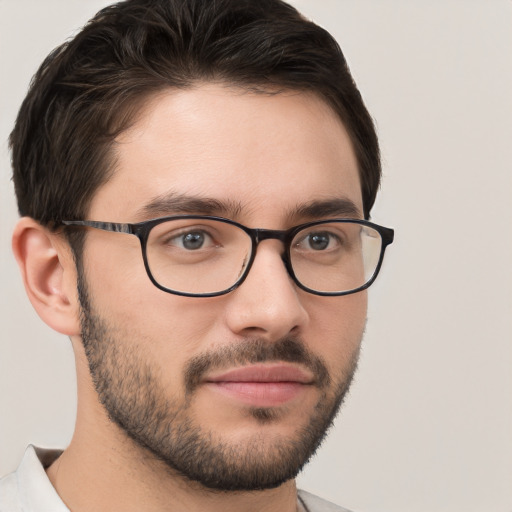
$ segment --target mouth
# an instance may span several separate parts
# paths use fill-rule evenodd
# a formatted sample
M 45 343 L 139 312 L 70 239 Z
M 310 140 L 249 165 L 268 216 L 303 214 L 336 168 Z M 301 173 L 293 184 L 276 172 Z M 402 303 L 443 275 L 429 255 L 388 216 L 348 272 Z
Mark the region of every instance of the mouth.
M 312 387 L 315 381 L 312 373 L 297 366 L 284 363 L 276 363 L 272 364 L 260 364 L 231 369 L 220 374 L 215 374 L 207 376 L 204 381 L 204 385 L 209 389 L 226 397 L 254 407 L 275 407 L 291 401 Z

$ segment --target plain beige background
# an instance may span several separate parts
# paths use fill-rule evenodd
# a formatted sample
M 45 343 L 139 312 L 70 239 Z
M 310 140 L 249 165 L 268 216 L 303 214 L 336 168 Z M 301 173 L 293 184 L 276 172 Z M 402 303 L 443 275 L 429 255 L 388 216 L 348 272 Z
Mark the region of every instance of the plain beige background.
M 359 512 L 512 511 L 512 168 L 512 2 L 508 0 L 296 0 L 298 8 L 331 31 L 341 44 L 356 80 L 377 123 L 383 151 L 384 182 L 372 219 L 396 229 L 396 242 L 389 250 L 382 274 L 370 292 L 369 322 L 359 371 L 352 392 L 326 443 L 300 478 L 300 486 Z M 75 393 L 73 360 L 69 340 L 51 331 L 37 318 L 25 296 L 10 249 L 10 232 L 17 219 L 6 140 L 32 74 L 47 53 L 81 25 L 108 0 L 0 0 L 0 337 L 0 475 L 14 469 L 28 443 L 62 447 L 69 440 L 74 421 Z

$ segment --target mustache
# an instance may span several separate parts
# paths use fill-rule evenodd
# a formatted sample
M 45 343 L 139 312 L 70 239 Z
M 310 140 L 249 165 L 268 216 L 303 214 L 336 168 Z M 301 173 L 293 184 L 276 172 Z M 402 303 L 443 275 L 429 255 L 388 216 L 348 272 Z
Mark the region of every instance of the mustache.
M 185 387 L 187 394 L 192 393 L 200 384 L 204 380 L 204 376 L 210 371 L 233 366 L 241 366 L 249 364 L 272 362 L 287 362 L 301 364 L 314 374 L 314 385 L 322 389 L 328 387 L 331 381 L 327 367 L 323 360 L 308 349 L 302 340 L 288 337 L 272 342 L 259 338 L 247 338 L 241 341 L 224 346 L 216 350 L 203 353 L 190 359 L 185 368 L 184 376 L 185 380 Z

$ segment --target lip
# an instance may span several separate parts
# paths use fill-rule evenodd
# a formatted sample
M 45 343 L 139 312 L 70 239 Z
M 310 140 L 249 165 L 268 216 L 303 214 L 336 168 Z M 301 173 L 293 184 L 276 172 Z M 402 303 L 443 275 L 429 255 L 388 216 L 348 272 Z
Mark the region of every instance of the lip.
M 254 407 L 273 407 L 281 405 L 296 398 L 311 386 L 315 382 L 312 373 L 297 366 L 280 363 L 274 364 L 261 364 L 231 369 L 220 374 L 208 375 L 204 381 L 206 387 L 229 398 Z

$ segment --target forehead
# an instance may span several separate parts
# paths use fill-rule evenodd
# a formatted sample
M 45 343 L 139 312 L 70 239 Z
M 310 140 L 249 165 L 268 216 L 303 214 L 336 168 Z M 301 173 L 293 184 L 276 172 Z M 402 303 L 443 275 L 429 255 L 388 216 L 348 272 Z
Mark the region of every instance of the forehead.
M 165 198 L 179 197 L 208 198 L 231 206 L 231 214 L 244 221 L 257 214 L 261 217 L 264 211 L 269 220 L 298 209 L 309 202 L 348 199 L 362 212 L 361 192 L 356 158 L 348 135 L 338 116 L 325 102 L 313 94 L 286 91 L 275 94 L 255 93 L 219 84 L 207 84 L 184 90 L 168 90 L 152 96 L 143 107 L 136 122 L 115 140 L 113 151 L 115 163 L 112 178 L 99 189 L 92 202 L 90 216 L 104 220 L 126 222 L 143 220 L 145 207 Z M 174 213 L 162 211 L 161 215 Z

